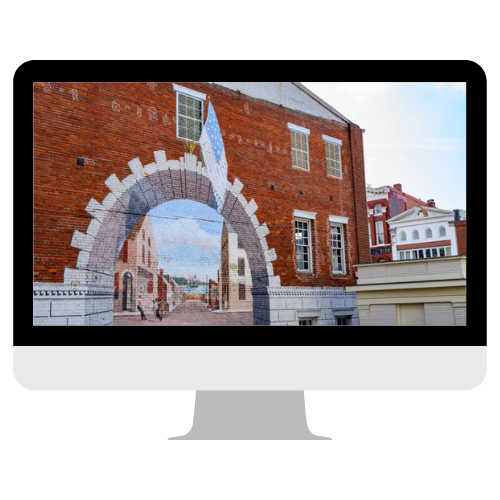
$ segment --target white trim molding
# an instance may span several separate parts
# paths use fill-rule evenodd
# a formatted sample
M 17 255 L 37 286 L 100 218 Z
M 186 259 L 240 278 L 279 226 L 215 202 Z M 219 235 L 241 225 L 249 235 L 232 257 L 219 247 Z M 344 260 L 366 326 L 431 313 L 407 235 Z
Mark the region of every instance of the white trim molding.
M 329 222 L 341 224 L 348 224 L 349 220 L 349 218 L 341 216 L 337 216 L 329 215 Z
M 342 140 L 337 139 L 324 135 L 322 135 L 323 140 L 326 142 L 332 143 L 335 144 L 342 146 Z
M 206 100 L 206 94 L 195 91 L 181 86 L 176 84 L 173 84 L 174 91 L 190 96 L 197 99 Z
M 316 218 L 316 213 L 310 212 L 294 209 L 293 213 L 294 217 L 299 218 L 307 219 L 311 220 L 315 220 Z
M 309 136 L 310 134 L 310 130 L 300 126 L 292 124 L 293 123 L 287 123 L 288 130 L 289 129 L 295 132 L 296 132 Z

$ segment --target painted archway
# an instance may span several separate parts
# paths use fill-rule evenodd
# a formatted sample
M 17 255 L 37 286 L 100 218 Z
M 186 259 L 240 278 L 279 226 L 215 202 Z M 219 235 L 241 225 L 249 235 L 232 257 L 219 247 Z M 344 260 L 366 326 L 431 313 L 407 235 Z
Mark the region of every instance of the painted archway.
M 120 181 L 114 173 L 104 182 L 110 191 L 101 204 L 92 198 L 85 209 L 93 217 L 86 232 L 75 231 L 70 245 L 80 250 L 76 270 L 66 269 L 65 274 L 65 284 L 75 282 L 112 287 L 117 259 L 123 244 L 134 227 L 150 210 L 165 202 L 182 199 L 192 200 L 213 207 L 211 184 L 205 168 L 196 155 L 186 154 L 178 160 L 167 160 L 164 150 L 154 152 L 155 162 L 145 166 L 136 158 L 128 163 L 132 174 Z M 224 205 L 220 215 L 234 228 L 246 252 L 252 276 L 252 293 L 254 297 L 254 324 L 263 325 L 270 323 L 268 286 L 280 286 L 279 277 L 274 276 L 272 263 L 276 258 L 275 249 L 269 249 L 266 240 L 269 230 L 266 223 L 260 224 L 256 215 L 258 207 L 254 200 L 247 201 L 242 193 L 243 185 L 236 177 L 232 185 L 228 181 Z

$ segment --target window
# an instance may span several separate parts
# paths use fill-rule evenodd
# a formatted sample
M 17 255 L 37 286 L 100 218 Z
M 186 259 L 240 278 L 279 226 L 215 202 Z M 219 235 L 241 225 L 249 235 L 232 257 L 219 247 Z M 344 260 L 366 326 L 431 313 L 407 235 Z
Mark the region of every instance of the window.
M 439 226 L 438 233 L 439 237 L 445 237 L 446 235 L 446 231 L 445 227 L 441 226 L 440 228 Z
M 152 239 L 148 238 L 148 246 L 151 247 L 151 240 Z
M 425 238 L 429 239 L 433 237 L 432 230 L 429 228 L 428 227 L 425 231 Z
M 148 267 L 151 268 L 151 253 L 149 250 L 148 255 Z
M 295 219 L 295 236 L 297 260 L 297 270 L 303 272 L 312 272 L 311 233 L 311 225 L 309 220 Z
M 323 135 L 323 139 L 325 142 L 326 159 L 327 175 L 333 176 L 338 178 L 342 178 L 341 171 L 341 149 L 342 141 Z
M 243 258 L 238 258 L 238 276 L 245 276 L 245 259 Z
M 431 248 L 419 249 L 408 251 L 398 251 L 399 260 L 407 260 L 416 259 L 431 258 L 451 256 L 451 247 L 449 246 L 447 247 L 439 247 Z
M 379 215 L 382 214 L 382 209 L 381 205 L 377 204 L 374 209 L 374 211 L 375 215 Z
M 124 263 L 128 263 L 128 241 L 127 239 L 124 243 L 123 248 L 123 261 Z
M 203 126 L 203 105 L 206 95 L 180 86 L 174 84 L 174 88 L 177 92 L 177 136 L 182 139 L 195 142 L 199 141 Z
M 415 240 L 419 240 L 419 232 L 417 230 L 413 230 L 412 235 L 412 239 Z
M 312 318 L 304 318 L 299 320 L 299 326 L 314 326 L 314 321 L 316 321 Z
M 291 144 L 292 166 L 305 170 L 309 170 L 308 136 L 310 132 L 309 130 L 289 123 L 288 126 L 291 132 Z
M 337 317 L 336 320 L 336 325 L 339 326 L 349 326 L 350 324 L 350 317 Z
M 330 225 L 331 233 L 332 256 L 333 270 L 333 274 L 345 274 L 345 261 L 344 238 L 344 230 L 342 225 L 332 224 Z
M 242 301 L 246 299 L 246 285 L 243 283 L 239 283 L 239 300 Z
M 145 247 L 143 244 L 142 249 L 142 263 L 145 264 Z
M 380 245 L 386 244 L 385 243 L 384 226 L 384 222 L 379 220 L 376 224 L 377 240 L 377 244 Z
M 407 241 L 407 236 L 405 231 L 401 231 L 400 234 L 400 241 Z

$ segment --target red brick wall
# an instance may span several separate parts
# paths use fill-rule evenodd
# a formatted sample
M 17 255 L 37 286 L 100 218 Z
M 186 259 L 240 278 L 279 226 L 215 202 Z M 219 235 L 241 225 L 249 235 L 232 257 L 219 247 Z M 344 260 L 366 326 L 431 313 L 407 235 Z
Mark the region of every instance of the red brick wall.
M 458 255 L 466 255 L 466 221 L 458 221 L 460 222 L 455 222 L 455 226 L 457 238 L 457 245 Z
M 270 248 L 275 248 L 278 259 L 273 263 L 275 275 L 280 275 L 283 286 L 341 286 L 353 284 L 353 264 L 370 261 L 367 224 L 362 132 L 358 126 L 315 117 L 251 98 L 220 87 L 197 82 L 177 84 L 208 94 L 214 107 L 224 136 L 230 183 L 237 176 L 244 185 L 243 194 L 248 201 L 254 198 L 259 208 L 256 214 L 260 223 L 266 222 L 270 230 L 267 240 Z M 184 141 L 176 137 L 176 94 L 170 81 L 151 86 L 146 83 L 113 83 L 51 82 L 50 87 L 34 83 L 34 282 L 62 282 L 64 268 L 75 268 L 79 250 L 69 247 L 75 229 L 85 233 L 91 218 L 84 210 L 91 197 L 101 202 L 109 191 L 104 182 L 113 172 L 121 181 L 130 174 L 128 162 L 137 157 L 146 165 L 154 161 L 153 151 L 165 150 L 168 159 L 177 159 L 185 153 Z M 314 275 L 300 275 L 295 271 L 293 209 L 317 212 L 314 228 Z M 332 275 L 329 240 L 328 215 L 348 216 L 346 255 L 348 277 L 334 279 Z M 309 137 L 310 171 L 302 171 L 291 167 L 290 138 L 287 121 L 312 130 Z M 325 148 L 322 133 L 342 140 L 342 180 L 328 177 L 326 173 Z M 77 166 L 77 157 L 85 159 L 85 166 Z M 200 154 L 198 145 L 193 154 Z

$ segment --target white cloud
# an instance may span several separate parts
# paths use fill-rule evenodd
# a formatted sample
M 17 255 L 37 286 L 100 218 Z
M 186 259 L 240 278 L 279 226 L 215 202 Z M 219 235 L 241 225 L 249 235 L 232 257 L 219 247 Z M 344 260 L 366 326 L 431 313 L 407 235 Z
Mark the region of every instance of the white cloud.
M 194 248 L 207 252 L 220 252 L 220 236 L 209 234 L 201 228 L 196 220 L 191 218 L 184 217 L 180 218 L 163 220 L 161 223 L 157 223 L 155 234 L 157 246 L 162 253 L 173 247 Z
M 460 91 L 465 91 L 466 89 L 466 82 L 436 82 L 435 85 L 437 90 L 450 89 Z

